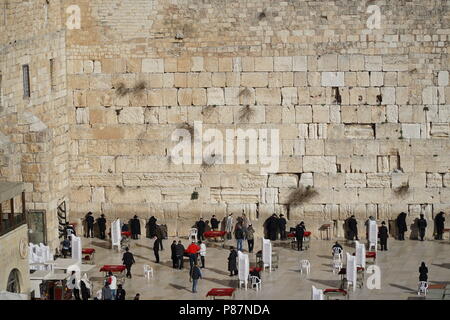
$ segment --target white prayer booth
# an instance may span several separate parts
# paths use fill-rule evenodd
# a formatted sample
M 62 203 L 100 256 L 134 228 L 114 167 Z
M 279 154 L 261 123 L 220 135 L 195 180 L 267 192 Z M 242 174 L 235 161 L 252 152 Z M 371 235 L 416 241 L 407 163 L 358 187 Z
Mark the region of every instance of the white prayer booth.
M 266 267 L 269 267 L 269 272 L 271 272 L 272 268 L 272 245 L 270 240 L 268 239 L 264 239 L 263 237 L 262 242 L 262 255 L 263 269 L 264 271 Z
M 249 258 L 248 254 L 243 254 L 242 252 L 238 251 L 238 269 L 239 289 L 243 283 L 244 284 L 246 291 L 247 289 L 248 282 L 249 276 Z
M 77 261 L 78 265 L 82 263 L 82 249 L 81 238 L 74 235 L 72 235 L 71 240 L 72 259 Z

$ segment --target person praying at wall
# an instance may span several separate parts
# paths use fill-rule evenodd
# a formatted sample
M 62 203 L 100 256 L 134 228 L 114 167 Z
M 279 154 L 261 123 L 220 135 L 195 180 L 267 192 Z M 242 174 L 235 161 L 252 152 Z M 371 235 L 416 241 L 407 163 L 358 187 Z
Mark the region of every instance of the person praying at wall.
M 443 236 L 445 224 L 445 213 L 441 211 L 441 212 L 438 213 L 435 218 L 436 230 L 436 240 L 443 240 Z
M 139 220 L 137 215 L 135 215 L 133 219 L 130 222 L 130 227 L 132 235 L 132 239 L 136 239 L 135 240 L 139 239 L 139 235 L 141 234 L 141 229 L 140 220 Z
M 94 238 L 94 225 L 95 219 L 94 221 L 93 213 L 92 212 L 88 212 L 85 218 L 87 229 L 86 237 L 89 237 Z
M 417 223 L 418 225 L 420 241 L 424 241 L 425 234 L 427 225 L 427 223 L 426 219 L 425 219 L 423 214 L 420 214 L 420 218 Z
M 105 230 L 106 232 L 106 221 L 105 216 L 104 214 L 100 214 L 102 215 L 97 219 L 97 223 L 99 230 L 100 234 L 100 238 L 104 240 L 106 237 Z
M 204 235 L 206 225 L 202 218 L 200 218 L 200 220 L 196 223 L 196 227 L 198 231 L 198 239 L 200 240 L 204 240 L 204 238 L 203 233 Z
M 401 241 L 405 240 L 404 235 L 407 230 L 406 218 L 407 214 L 405 212 L 401 212 L 398 216 L 396 220 L 396 223 L 398 231 L 398 240 L 402 240 Z
M 219 228 L 219 222 L 216 217 L 217 216 L 213 215 L 210 221 L 212 230 L 215 231 L 217 231 Z
M 233 223 L 233 213 L 230 213 L 226 221 L 225 231 L 227 232 L 227 239 L 230 240 L 232 239 Z
M 352 215 L 347 221 L 347 223 L 349 231 L 349 239 L 351 240 L 355 240 L 359 241 L 358 235 L 357 222 L 354 215 Z

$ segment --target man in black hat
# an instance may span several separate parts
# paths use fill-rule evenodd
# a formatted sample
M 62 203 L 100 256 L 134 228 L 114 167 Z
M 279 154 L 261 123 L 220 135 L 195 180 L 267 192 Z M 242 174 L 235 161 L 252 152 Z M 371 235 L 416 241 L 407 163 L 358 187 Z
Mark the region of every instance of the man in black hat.
M 398 216 L 396 222 L 398 230 L 398 240 L 405 240 L 404 238 L 404 234 L 407 230 L 406 217 L 407 216 L 405 212 L 401 212 Z
M 105 239 L 106 237 L 105 233 L 106 229 L 106 222 L 105 215 L 103 214 L 101 214 L 100 218 L 97 219 L 97 223 L 99 228 L 100 236 L 101 239 Z
M 381 249 L 381 251 L 387 251 L 387 240 L 389 236 L 388 235 L 388 230 L 386 226 L 385 225 L 385 220 L 384 222 L 383 220 L 382 225 L 379 229 L 379 234 Z
M 427 225 L 427 223 L 426 219 L 425 219 L 423 214 L 420 214 L 420 219 L 418 221 L 418 225 L 420 241 L 424 241 L 425 234 Z
M 131 231 L 132 235 L 132 239 L 138 239 L 141 232 L 140 220 L 139 220 L 137 215 L 135 215 L 133 219 L 130 222 Z
M 88 237 L 94 238 L 93 232 L 94 224 L 94 219 L 93 214 L 92 212 L 88 212 L 85 219 L 87 227 L 87 232 L 86 237 L 90 238 Z
M 436 236 L 436 240 L 443 240 L 444 227 L 445 223 L 445 216 L 444 218 L 445 213 L 441 211 L 441 212 L 438 213 L 435 218 L 436 227 L 436 231 L 437 235 Z

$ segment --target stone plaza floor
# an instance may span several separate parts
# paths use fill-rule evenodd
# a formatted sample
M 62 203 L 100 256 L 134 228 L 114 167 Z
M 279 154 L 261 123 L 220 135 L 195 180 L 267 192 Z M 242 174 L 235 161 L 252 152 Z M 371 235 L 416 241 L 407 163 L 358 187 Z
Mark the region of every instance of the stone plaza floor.
M 203 279 L 199 280 L 198 293 L 191 293 L 192 284 L 189 280 L 189 262 L 185 259 L 184 270 L 173 270 L 170 255 L 170 246 L 175 237 L 163 241 L 164 250 L 160 252 L 160 263 L 156 265 L 153 250 L 153 240 L 145 238 L 133 241 L 130 250 L 134 255 L 136 262 L 132 269 L 133 278 L 124 280 L 124 288 L 127 293 L 127 299 L 131 299 L 139 292 L 142 300 L 176 299 L 197 300 L 206 299 L 206 294 L 210 289 L 218 287 L 238 287 L 238 276 L 230 277 L 226 267 L 229 250 L 223 248 L 221 243 L 207 242 L 206 268 L 202 269 Z M 390 239 L 388 243 L 389 251 L 379 251 L 375 264 L 381 268 L 381 289 L 368 289 L 365 284 L 354 292 L 350 290 L 349 300 L 394 300 L 417 299 L 418 269 L 421 262 L 425 261 L 429 269 L 428 280 L 430 284 L 450 284 L 450 240 L 421 242 L 413 240 L 399 241 Z M 283 246 L 275 241 L 273 248 L 279 255 L 279 267 L 271 272 L 267 270 L 262 273 L 262 290 L 248 289 L 238 289 L 234 298 L 247 300 L 266 299 L 270 300 L 288 299 L 311 300 L 311 285 L 320 289 L 340 287 L 340 276 L 332 273 L 331 247 L 335 240 L 312 240 L 309 250 L 299 252 L 290 248 L 287 240 Z M 83 248 L 95 248 L 95 267 L 87 274 L 94 283 L 94 294 L 100 287 L 105 275 L 99 271 L 101 266 L 107 264 L 121 264 L 122 253 L 109 248 L 111 243 L 96 238 L 92 239 L 82 237 Z M 311 271 L 309 275 L 301 274 L 299 261 L 306 258 L 311 264 Z M 154 270 L 154 278 L 144 279 L 143 264 L 149 264 Z M 255 253 L 261 249 L 261 239 L 256 239 L 254 252 L 249 256 L 251 266 L 256 263 Z M 344 248 L 344 252 L 355 253 L 354 247 L 340 241 Z M 228 240 L 225 246 L 236 245 L 235 240 Z M 181 239 L 185 248 L 189 243 L 187 239 Z M 366 281 L 370 274 L 365 274 Z M 248 249 L 245 242 L 244 250 Z

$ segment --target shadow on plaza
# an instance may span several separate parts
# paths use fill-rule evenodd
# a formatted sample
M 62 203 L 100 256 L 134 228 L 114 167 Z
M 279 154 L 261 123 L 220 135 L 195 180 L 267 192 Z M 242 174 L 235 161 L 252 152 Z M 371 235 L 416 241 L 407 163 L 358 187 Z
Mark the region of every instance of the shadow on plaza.
M 320 284 L 328 287 L 329 288 L 339 288 L 341 284 L 341 281 L 339 280 L 330 280 L 312 279 L 307 279 L 308 281 Z
M 392 287 L 399 288 L 397 289 L 405 290 L 405 293 L 415 293 L 416 295 L 417 291 L 416 289 L 413 289 L 403 286 L 391 283 L 392 284 L 388 284 Z
M 179 290 L 185 290 L 189 292 L 190 292 L 192 291 L 187 288 L 187 287 L 171 283 L 169 285 L 173 287 L 174 289 Z
M 216 283 L 222 286 L 233 288 L 237 287 L 238 285 L 239 280 L 231 279 L 218 279 L 206 277 L 203 277 L 204 280 Z
M 95 246 L 105 249 L 112 249 L 112 248 L 109 242 L 104 242 L 92 241 L 90 244 L 94 246 Z
M 450 269 L 450 263 L 443 263 L 441 264 L 433 264 L 431 265 L 441 267 L 443 268 Z
M 221 275 L 229 275 L 229 273 L 225 271 L 213 268 L 206 267 L 206 269 L 214 272 Z

